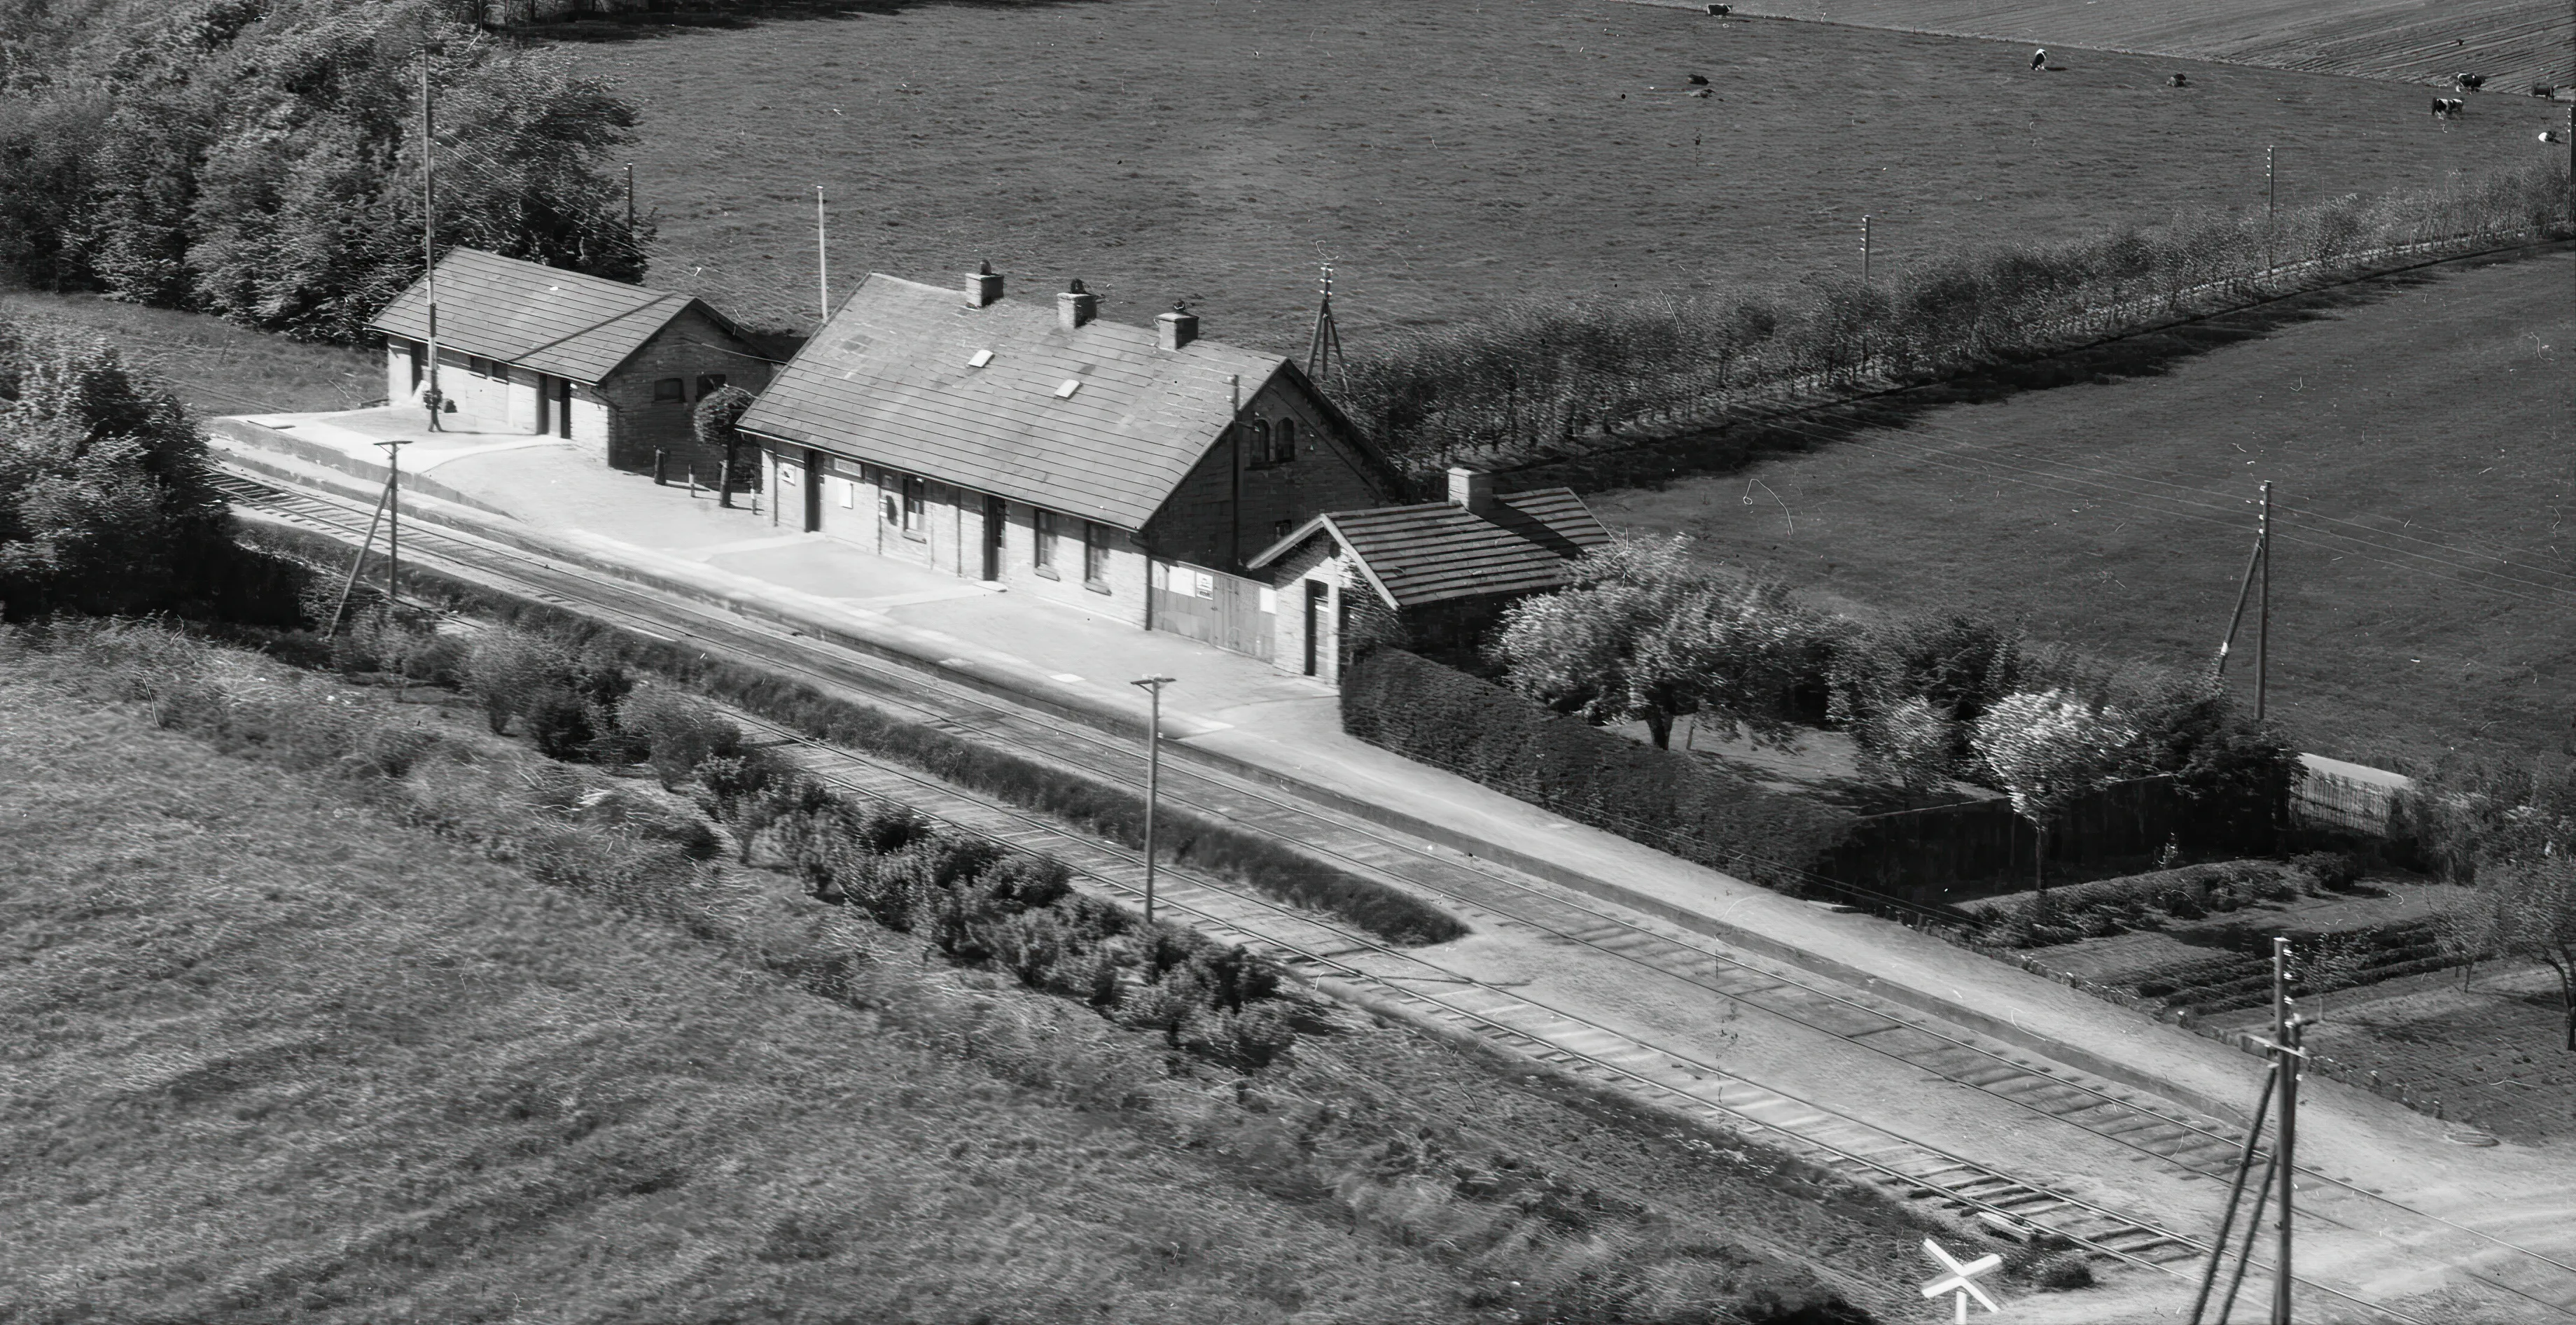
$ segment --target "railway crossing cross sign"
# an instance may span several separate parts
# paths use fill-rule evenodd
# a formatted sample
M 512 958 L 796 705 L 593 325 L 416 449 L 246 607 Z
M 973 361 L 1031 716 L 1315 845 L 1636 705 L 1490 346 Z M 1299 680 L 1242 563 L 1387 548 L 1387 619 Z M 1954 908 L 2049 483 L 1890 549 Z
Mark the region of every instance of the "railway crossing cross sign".
M 1991 1313 L 2000 1312 L 2000 1307 L 1983 1289 L 1973 1282 L 1974 1277 L 2000 1266 L 2002 1257 L 1992 1253 L 1964 1264 L 1928 1236 L 1922 1243 L 1923 1251 L 1948 1272 L 1923 1285 L 1922 1292 L 1926 1298 L 1936 1298 L 1944 1293 L 1955 1293 L 1955 1321 L 1962 1325 L 1968 1320 L 1968 1303 L 1971 1295 Z

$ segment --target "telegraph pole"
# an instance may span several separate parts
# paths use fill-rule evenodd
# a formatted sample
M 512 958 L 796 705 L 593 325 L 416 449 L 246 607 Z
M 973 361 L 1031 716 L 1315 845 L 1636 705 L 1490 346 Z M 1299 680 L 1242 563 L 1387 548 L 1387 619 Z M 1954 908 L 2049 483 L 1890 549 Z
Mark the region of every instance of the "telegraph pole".
M 2266 276 L 2267 282 L 2273 277 L 2275 269 L 2274 250 L 2276 199 L 2275 148 L 2267 144 L 2266 153 L 2266 182 L 2267 192 L 2265 240 Z
M 818 264 L 818 301 L 821 322 L 828 323 L 831 312 L 829 303 L 828 258 L 824 194 L 822 186 L 815 186 L 816 204 Z
M 624 171 L 627 237 L 629 244 L 633 242 L 636 223 L 635 190 L 634 185 L 634 165 L 630 162 L 625 165 Z
M 2255 718 L 2260 722 L 2265 716 L 2268 679 L 2268 637 L 2270 586 L 2270 550 L 2272 511 L 2272 481 L 2262 483 L 2262 504 L 2257 546 L 2260 575 L 2260 592 L 2256 657 Z
M 1149 691 L 1151 702 L 1148 733 L 1148 776 L 1143 841 L 1145 872 L 1144 918 L 1148 926 L 1153 922 L 1155 905 L 1155 822 L 1158 793 L 1160 727 L 1159 718 L 1162 687 L 1177 680 L 1167 676 L 1151 676 L 1130 683 Z
M 2279 1176 L 2276 1279 L 2270 1325 L 2292 1325 L 2293 1242 L 2292 1223 L 2295 1166 L 2294 1155 L 2296 1090 L 2299 1060 L 2304 1056 L 2298 1048 L 2299 1030 L 2305 1019 L 2294 1015 L 2288 989 L 2289 940 L 2276 934 L 2273 943 L 2275 1062 L 2278 1068 L 2279 1110 L 2273 1166 Z
M 428 385 L 432 391 L 438 390 L 438 299 L 436 277 L 434 180 L 433 176 L 434 132 L 430 64 L 424 56 L 421 73 L 422 175 L 424 214 L 424 249 L 426 276 Z
M 393 439 L 376 443 L 387 451 L 389 465 L 384 505 L 388 520 L 388 563 L 386 585 L 387 604 L 386 613 L 387 625 L 391 625 L 398 592 L 399 534 L 399 448 L 410 443 L 407 439 Z
M 1870 283 L 1871 269 L 1871 217 L 1865 213 L 1861 219 L 1861 237 L 1862 279 L 1865 286 Z
M 1307 375 L 1319 388 L 1325 385 L 1328 375 L 1343 353 L 1330 303 L 1333 277 L 1332 264 L 1324 263 L 1322 269 L 1318 314 L 1310 340 L 1309 356 L 1306 365 Z

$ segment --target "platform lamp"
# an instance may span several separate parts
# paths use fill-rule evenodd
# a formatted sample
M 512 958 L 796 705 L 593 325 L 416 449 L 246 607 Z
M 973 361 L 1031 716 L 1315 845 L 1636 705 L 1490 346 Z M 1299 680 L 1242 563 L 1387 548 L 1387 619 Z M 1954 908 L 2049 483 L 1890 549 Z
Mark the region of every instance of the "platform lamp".
M 1147 742 L 1147 789 L 1143 841 L 1145 879 L 1144 916 L 1148 926 L 1153 922 L 1155 905 L 1155 823 L 1158 795 L 1160 727 L 1160 699 L 1163 687 L 1177 680 L 1167 676 L 1150 676 L 1130 683 L 1148 691 L 1151 697 Z

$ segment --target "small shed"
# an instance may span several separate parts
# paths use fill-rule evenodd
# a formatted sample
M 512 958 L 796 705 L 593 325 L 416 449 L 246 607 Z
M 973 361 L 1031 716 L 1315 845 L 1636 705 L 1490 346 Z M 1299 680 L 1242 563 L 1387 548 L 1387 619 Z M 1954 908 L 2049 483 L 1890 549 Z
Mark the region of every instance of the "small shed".
M 728 383 L 756 393 L 768 384 L 773 364 L 722 314 L 693 296 L 598 278 L 473 249 L 454 248 L 436 265 L 438 385 L 450 407 L 441 424 L 454 430 L 555 436 L 583 445 L 613 468 L 650 470 L 657 450 L 672 453 L 672 473 L 685 465 L 713 484 L 722 455 L 698 455 L 693 420 L 695 402 Z M 429 280 L 413 284 L 368 325 L 385 338 L 388 401 L 417 402 L 428 383 Z
M 1447 501 L 1327 513 L 1314 517 L 1250 560 L 1249 569 L 1271 573 L 1280 602 L 1274 637 L 1274 665 L 1335 683 L 1352 644 L 1364 638 L 1396 643 L 1428 653 L 1473 651 L 1512 600 L 1565 585 L 1567 564 L 1584 552 L 1610 544 L 1610 533 L 1571 489 L 1560 487 L 1497 496 L 1489 474 L 1452 468 Z

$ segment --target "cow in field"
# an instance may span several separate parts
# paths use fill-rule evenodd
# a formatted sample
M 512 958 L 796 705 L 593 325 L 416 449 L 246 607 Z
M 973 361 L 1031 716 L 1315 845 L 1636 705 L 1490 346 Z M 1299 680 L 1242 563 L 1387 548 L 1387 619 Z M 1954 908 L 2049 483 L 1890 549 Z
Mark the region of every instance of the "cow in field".
M 2486 80 L 2486 75 L 2464 72 L 2454 74 L 2455 87 L 2462 91 L 2478 91 Z
M 2465 105 L 2461 98 L 2434 98 L 2431 104 L 2431 113 L 2434 117 L 2447 120 L 2461 111 Z
M 2167 81 L 2169 86 L 2178 88 L 2189 86 L 2187 75 L 2177 72 L 2170 75 Z
M 1708 4 L 1706 8 L 1709 15 L 1723 17 L 1731 14 L 1731 4 Z
M 2047 55 L 2044 49 L 2036 49 L 2031 59 L 2030 67 L 2033 71 L 2044 69 L 2047 61 Z

